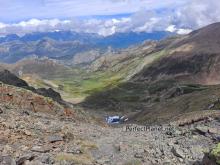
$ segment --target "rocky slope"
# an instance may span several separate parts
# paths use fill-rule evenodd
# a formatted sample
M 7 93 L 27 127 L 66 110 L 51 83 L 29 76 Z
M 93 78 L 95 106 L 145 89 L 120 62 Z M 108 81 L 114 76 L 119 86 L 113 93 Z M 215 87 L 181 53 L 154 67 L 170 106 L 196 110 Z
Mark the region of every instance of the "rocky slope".
M 71 115 L 64 115 L 57 113 L 51 113 L 52 111 L 33 111 L 27 107 L 17 108 L 12 104 L 8 105 L 9 102 L 1 102 L 0 106 L 1 110 L 0 119 L 0 163 L 3 165 L 58 165 L 68 165 L 72 164 L 81 165 L 126 165 L 130 164 L 143 165 L 161 165 L 165 163 L 172 165 L 199 164 L 210 165 L 205 158 L 203 162 L 204 155 L 217 145 L 220 139 L 220 122 L 219 118 L 214 118 L 207 117 L 197 122 L 183 122 L 180 127 L 177 121 L 169 125 L 157 125 L 146 127 L 132 124 L 115 127 L 95 123 L 90 119 L 88 123 L 77 117 L 75 110 Z M 86 114 L 80 114 L 85 117 Z
M 205 164 L 209 165 L 211 161 L 215 164 L 215 159 L 206 156 L 217 144 L 220 140 L 220 111 L 208 111 L 198 118 L 195 118 L 193 114 L 186 116 L 181 116 L 169 123 L 161 125 L 147 125 L 147 126 L 131 124 L 123 124 L 117 127 L 105 125 L 100 119 L 94 118 L 79 107 L 74 107 L 74 110 L 64 107 L 51 99 L 37 94 L 29 90 L 19 87 L 8 85 L 0 83 L 0 164 L 5 165 L 67 165 L 73 164 L 80 165 L 113 165 L 117 164 L 120 165 L 135 164 L 140 165 L 163 164 L 165 163 L 173 165 L 178 164 Z M 2 75 L 7 75 L 7 80 L 20 81 L 18 78 L 5 70 Z
M 47 98 L 41 95 L 36 94 L 31 91 L 22 88 L 14 87 L 16 86 L 11 86 L 1 83 L 0 92 L 1 90 L 1 95 L 0 102 L 4 104 L 6 107 L 6 105 L 10 107 L 10 106 L 18 108 L 25 109 L 35 112 L 45 112 L 49 113 L 54 114 L 64 113 L 64 108 L 57 103 L 52 100 L 51 98 L 47 97 Z
M 30 90 L 1 83 L 0 88 L 0 164 L 5 165 L 42 165 L 46 164 L 65 165 L 75 164 L 78 165 L 111 165 L 117 164 L 121 165 L 134 164 L 140 165 L 163 164 L 198 164 L 210 165 L 211 161 L 215 165 L 218 155 L 208 154 L 213 153 L 212 149 L 216 151 L 215 147 L 220 140 L 220 111 L 211 111 L 198 118 L 192 114 L 187 117 L 185 116 L 179 117 L 169 123 L 161 125 L 152 125 L 144 126 L 132 124 L 124 124 L 117 127 L 105 125 L 102 121 L 98 121 L 78 107 L 75 107 L 74 110 L 68 109 L 50 99 L 32 92 Z M 10 73 L 7 71 L 9 77 Z
M 1 83 L 0 88 L 0 164 L 5 165 L 47 165 L 45 164 L 66 165 L 74 164 L 83 165 L 100 165 L 104 164 L 109 165 L 119 165 L 136 164 L 140 165 L 161 164 L 167 163 L 171 164 L 203 164 L 207 164 L 216 159 L 207 159 L 206 154 L 211 151 L 220 140 L 220 112 L 216 111 L 208 112 L 199 118 L 191 117 L 195 115 L 184 116 L 180 117 L 168 124 L 145 126 L 130 124 L 124 124 L 118 127 L 107 126 L 101 121 L 99 121 L 75 106 L 74 110 L 66 108 L 50 99 L 32 92 L 30 90 Z
M 179 164 L 204 164 L 204 161 L 208 165 L 216 159 L 207 159 L 206 155 L 212 150 L 220 140 L 220 112 L 215 110 L 215 115 L 208 112 L 196 120 L 192 115 L 177 118 L 176 120 L 168 124 L 147 126 L 131 124 L 124 124 L 117 127 L 105 125 L 102 121 L 98 121 L 90 115 L 77 107 L 73 110 L 67 109 L 48 98 L 43 97 L 28 90 L 0 83 L 0 89 L 1 93 L 0 98 L 0 164 L 5 165 L 66 165 L 74 164 L 79 165 L 114 165 L 116 164 L 121 165 L 134 164 L 141 165 L 162 164 L 167 163 L 172 165 Z
M 5 84 L 11 85 L 25 89 L 37 94 L 42 95 L 42 96 L 50 98 L 55 101 L 63 105 L 69 106 L 68 105 L 68 103 L 64 101 L 63 100 L 60 94 L 52 89 L 53 88 L 38 88 L 36 89 L 28 84 L 23 80 L 19 78 L 15 75 L 10 72 L 11 71 L 6 70 L 2 70 L 1 72 L 0 70 L 0 82 L 4 83 Z
M 39 95 L 25 89 L 1 83 L 0 88 L 0 164 L 5 165 L 44 165 L 48 164 L 63 165 L 75 164 L 82 165 L 100 165 L 104 164 L 109 165 L 119 165 L 136 164 L 140 165 L 161 164 L 167 163 L 172 165 L 177 164 L 204 164 L 205 161 L 207 165 L 214 159 L 206 159 L 206 153 L 210 152 L 220 140 L 220 111 L 208 112 L 199 118 L 191 117 L 195 115 L 184 116 L 180 117 L 168 124 L 147 126 L 131 124 L 124 124 L 117 127 L 108 126 L 94 118 L 75 106 L 74 110 L 67 109 L 50 99 Z

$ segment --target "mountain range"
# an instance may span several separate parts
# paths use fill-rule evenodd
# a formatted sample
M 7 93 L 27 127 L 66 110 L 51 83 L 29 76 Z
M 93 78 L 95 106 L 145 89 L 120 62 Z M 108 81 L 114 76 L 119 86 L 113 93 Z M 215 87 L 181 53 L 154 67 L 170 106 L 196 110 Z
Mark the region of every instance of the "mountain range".
M 76 54 L 82 53 L 96 49 L 99 50 L 100 54 L 107 51 L 117 49 L 126 48 L 132 45 L 139 44 L 146 40 L 159 40 L 168 36 L 172 35 L 172 33 L 160 31 L 160 32 L 144 33 L 146 32 L 136 33 L 132 32 L 128 33 L 117 33 L 113 35 L 104 37 L 96 34 L 84 33 L 78 33 L 70 31 L 56 31 L 54 32 L 39 32 L 27 34 L 21 37 L 15 34 L 11 34 L 0 38 L 0 56 L 1 62 L 12 63 L 16 62 L 24 58 L 34 56 L 42 57 L 43 56 L 55 59 L 67 61 L 72 59 Z

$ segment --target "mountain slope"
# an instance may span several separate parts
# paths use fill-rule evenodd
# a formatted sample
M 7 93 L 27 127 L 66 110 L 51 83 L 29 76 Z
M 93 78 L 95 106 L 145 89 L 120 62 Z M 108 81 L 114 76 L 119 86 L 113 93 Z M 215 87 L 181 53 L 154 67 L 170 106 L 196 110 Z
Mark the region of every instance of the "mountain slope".
M 134 60 L 137 64 L 138 67 L 133 67 L 133 74 L 129 74 L 132 72 L 125 72 L 129 78 L 121 81 L 119 85 L 105 89 L 104 91 L 98 92 L 86 98 L 85 102 L 82 105 L 91 109 L 107 110 L 110 114 L 111 111 L 124 114 L 136 115 L 130 118 L 134 121 L 145 123 L 165 122 L 166 121 L 173 120 L 176 116 L 185 114 L 190 112 L 203 113 L 208 109 L 220 109 L 218 100 L 219 96 L 219 89 L 220 79 L 219 73 L 220 71 L 220 44 L 219 40 L 220 34 L 220 23 L 216 23 L 193 32 L 185 36 L 174 37 L 158 42 L 150 49 L 137 49 L 140 54 L 134 53 L 138 56 L 133 56 L 120 59 L 120 58 L 107 61 L 106 68 L 101 70 L 115 70 L 120 63 L 124 67 L 129 66 L 128 63 Z M 114 61 L 118 61 L 119 63 L 115 65 Z M 137 61 L 137 57 L 142 60 Z
M 20 76 L 28 74 L 29 75 L 37 75 L 45 79 L 52 76 L 58 75 L 62 73 L 69 72 L 67 71 L 71 68 L 60 63 L 56 60 L 51 59 L 47 58 L 43 58 L 33 57 L 32 58 L 28 58 L 21 60 L 16 63 L 12 64 L 1 64 L 2 66 L 3 67 L 9 70 L 13 73 Z
M 181 82 L 194 83 L 205 84 L 209 85 L 210 84 L 220 84 L 220 78 L 219 74 L 220 70 L 220 37 L 220 23 L 216 23 L 203 28 L 193 32 L 188 35 L 174 41 L 170 44 L 165 47 L 167 51 L 166 57 L 160 59 L 160 60 L 156 61 L 149 67 L 145 67 L 141 72 L 136 75 L 134 79 L 137 81 L 154 81 L 156 80 L 173 78 Z

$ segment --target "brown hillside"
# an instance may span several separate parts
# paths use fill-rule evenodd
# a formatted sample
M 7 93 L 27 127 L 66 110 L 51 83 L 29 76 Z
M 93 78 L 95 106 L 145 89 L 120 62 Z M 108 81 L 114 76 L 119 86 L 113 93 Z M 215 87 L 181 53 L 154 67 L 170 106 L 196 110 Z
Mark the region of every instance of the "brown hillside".
M 166 46 L 167 53 L 164 57 L 159 60 L 154 62 L 150 67 L 146 67 L 139 73 L 133 78 L 137 81 L 148 81 L 174 78 L 181 82 L 205 84 L 211 85 L 212 84 L 220 84 L 220 77 L 219 73 L 220 69 L 220 23 L 216 23 L 193 32 L 188 35 L 181 38 L 177 38 Z
M 64 108 L 57 103 L 52 100 L 52 99 L 41 96 L 25 89 L 0 83 L 0 102 L 6 106 L 11 107 L 15 107 L 19 109 L 23 109 L 28 110 L 35 112 L 41 112 L 53 114 L 63 114 L 64 112 Z

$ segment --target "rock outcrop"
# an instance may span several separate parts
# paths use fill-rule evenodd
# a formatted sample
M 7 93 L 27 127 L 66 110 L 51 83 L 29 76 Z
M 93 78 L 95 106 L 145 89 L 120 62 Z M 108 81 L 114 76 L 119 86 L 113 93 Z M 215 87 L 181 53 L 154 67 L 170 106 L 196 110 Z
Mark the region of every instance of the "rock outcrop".
M 22 88 L 26 89 L 43 96 L 46 97 L 48 97 L 59 103 L 63 104 L 64 106 L 65 104 L 68 105 L 62 99 L 60 94 L 52 89 L 52 88 L 47 89 L 43 88 L 36 89 L 30 86 L 23 80 L 19 78 L 15 75 L 11 73 L 11 72 L 7 70 L 2 70 L 4 71 L 0 71 L 0 82 L 3 82 L 5 84 L 11 85 Z
M 26 110 L 29 110 L 33 112 L 42 112 L 49 113 L 53 114 L 64 113 L 64 108 L 57 103 L 52 100 L 52 99 L 48 97 L 44 97 L 33 92 L 22 88 L 20 88 L 13 86 L 0 83 L 0 103 L 3 103 L 4 105 L 11 106 Z
M 19 87 L 27 88 L 29 87 L 27 83 L 23 80 L 20 79 L 16 76 L 7 70 L 3 70 L 1 71 L 0 72 L 0 81 L 6 84 L 7 84 Z

